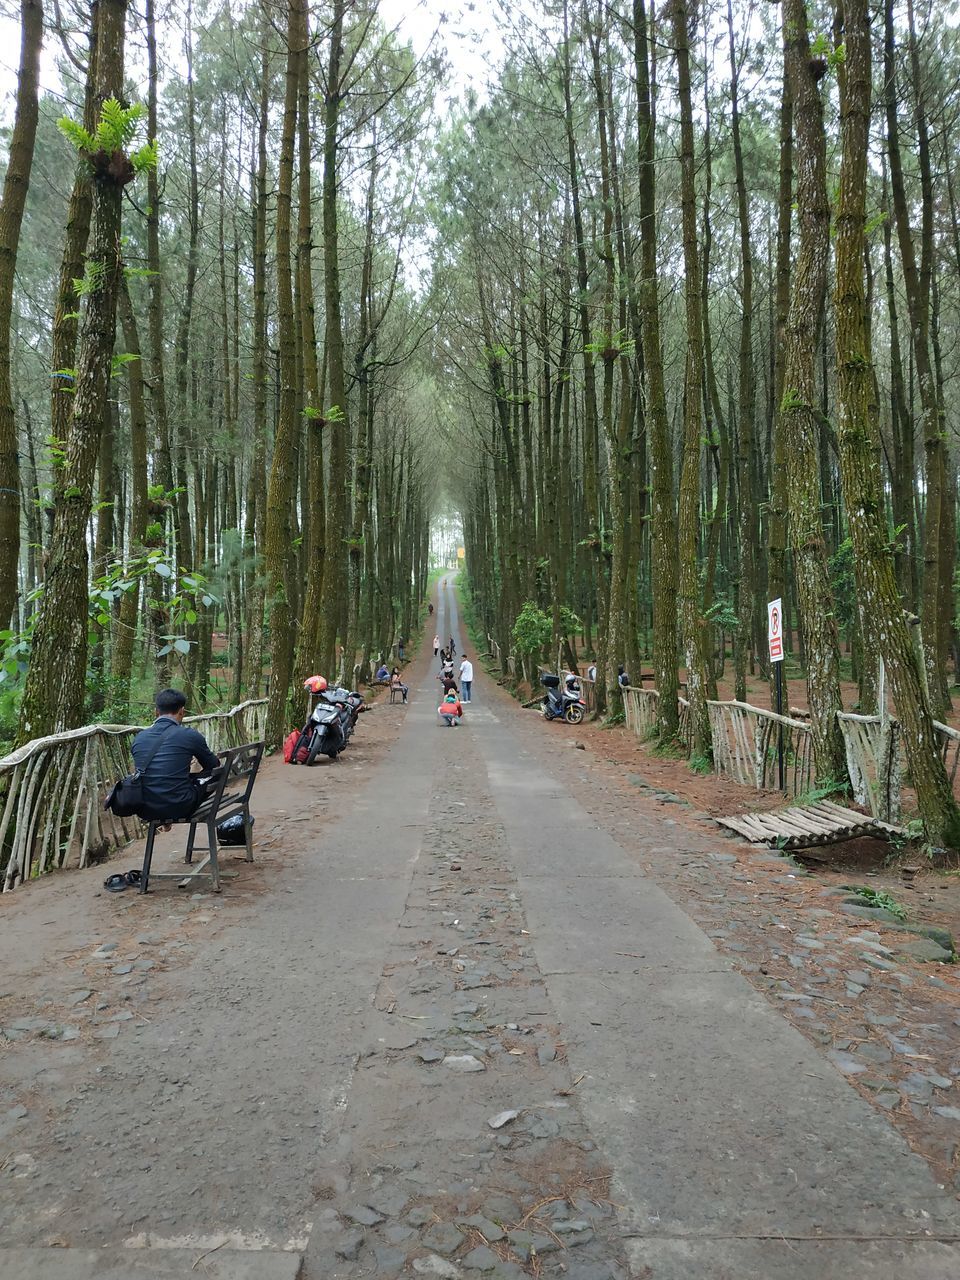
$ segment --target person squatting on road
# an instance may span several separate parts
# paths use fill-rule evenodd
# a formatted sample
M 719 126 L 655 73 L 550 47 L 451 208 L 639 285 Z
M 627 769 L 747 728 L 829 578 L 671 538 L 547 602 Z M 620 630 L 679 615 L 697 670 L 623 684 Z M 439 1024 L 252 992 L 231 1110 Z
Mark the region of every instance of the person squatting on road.
M 473 666 L 464 653 L 460 666 L 460 678 L 463 694 L 463 703 L 470 703 L 472 699 L 471 696 L 473 677 Z
M 463 713 L 462 705 L 454 691 L 447 693 L 438 709 L 438 714 L 443 722 L 448 726 L 455 727 Z
M 145 805 L 140 816 L 147 820 L 178 820 L 190 816 L 204 799 L 206 776 L 221 764 L 201 733 L 181 723 L 185 713 L 186 695 L 177 689 L 166 689 L 156 693 L 155 702 L 157 716 L 153 725 L 137 734 L 132 743 L 131 752 L 135 765 L 143 774 L 142 782 Z M 199 762 L 204 775 L 190 773 L 193 758 Z

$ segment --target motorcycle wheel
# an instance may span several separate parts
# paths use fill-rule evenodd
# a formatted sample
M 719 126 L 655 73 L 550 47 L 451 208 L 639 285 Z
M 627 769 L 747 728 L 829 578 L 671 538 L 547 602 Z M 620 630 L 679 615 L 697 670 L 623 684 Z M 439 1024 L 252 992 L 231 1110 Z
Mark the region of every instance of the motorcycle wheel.
M 571 704 L 565 709 L 564 717 L 568 724 L 577 724 L 581 723 L 584 717 L 584 708 L 577 704 Z
M 323 736 L 319 733 L 315 733 L 313 739 L 309 748 L 307 758 L 305 763 L 308 765 L 313 765 L 320 751 L 323 744 Z

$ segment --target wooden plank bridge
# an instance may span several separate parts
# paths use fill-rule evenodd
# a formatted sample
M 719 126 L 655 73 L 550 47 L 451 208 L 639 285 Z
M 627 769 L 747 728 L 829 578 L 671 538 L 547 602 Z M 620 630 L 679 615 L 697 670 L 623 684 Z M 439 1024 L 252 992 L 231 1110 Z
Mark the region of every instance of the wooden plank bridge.
M 875 836 L 882 838 L 905 834 L 902 828 L 825 800 L 813 804 L 791 807 L 772 812 L 742 814 L 737 816 L 715 819 L 719 825 L 743 836 L 752 843 L 764 843 L 786 850 L 829 844 L 863 836 Z

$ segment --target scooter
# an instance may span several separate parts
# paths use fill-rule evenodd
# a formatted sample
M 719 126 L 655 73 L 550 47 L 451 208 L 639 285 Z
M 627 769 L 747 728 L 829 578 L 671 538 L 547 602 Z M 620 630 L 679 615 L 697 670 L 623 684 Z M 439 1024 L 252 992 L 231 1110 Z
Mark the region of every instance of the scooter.
M 571 673 L 565 677 L 562 689 L 560 676 L 550 674 L 541 676 L 541 682 L 545 687 L 546 691 L 541 704 L 542 713 L 547 720 L 562 719 L 569 724 L 578 724 L 582 722 L 585 712 L 585 704 L 581 697 L 581 688 L 577 677 Z
M 333 761 L 345 747 L 347 742 L 340 713 L 336 705 L 326 702 L 321 696 L 312 710 L 293 751 L 291 763 L 297 763 L 304 748 L 306 752 L 303 764 L 312 765 L 320 753 L 325 754 Z
M 346 740 L 352 735 L 360 713 L 366 710 L 363 697 L 359 692 L 349 690 L 341 686 L 328 688 L 320 697 L 331 705 L 336 706 L 341 715 Z

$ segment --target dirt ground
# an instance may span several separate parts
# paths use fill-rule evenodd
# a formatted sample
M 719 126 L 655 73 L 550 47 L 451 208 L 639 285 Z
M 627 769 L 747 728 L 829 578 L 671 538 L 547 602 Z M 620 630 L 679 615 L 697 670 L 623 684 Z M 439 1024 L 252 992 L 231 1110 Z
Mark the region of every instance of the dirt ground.
M 311 1248 L 310 1278 L 365 1275 L 372 1253 L 382 1274 L 395 1274 L 419 1236 L 435 1253 L 475 1223 L 479 1250 L 492 1214 L 510 1217 L 514 1232 L 493 1251 L 499 1276 L 564 1274 L 568 1280 L 617 1280 L 621 1241 L 608 1221 L 607 1174 L 569 1072 L 568 1043 L 547 991 L 564 976 L 537 967 L 521 884 L 501 810 L 476 788 L 481 762 L 470 757 L 470 728 L 506 724 L 522 748 L 515 774 L 541 760 L 564 788 L 596 822 L 783 1018 L 798 1029 L 927 1162 L 939 1184 L 960 1199 L 960 985 L 955 965 L 923 962 L 905 951 L 918 936 L 849 913 L 845 885 L 887 890 L 916 922 L 958 932 L 958 876 L 924 871 L 908 889 L 883 844 L 865 840 L 845 847 L 843 866 L 812 868 L 722 834 L 712 817 L 782 801 L 690 772 L 682 761 L 657 759 L 625 729 L 548 724 L 487 681 L 462 735 L 435 726 L 431 683 L 419 658 L 425 741 L 404 728 L 421 709 L 394 704 L 379 690 L 344 758 L 309 771 L 265 762 L 253 865 L 227 859 L 236 876 L 221 896 L 165 888 L 144 897 L 100 891 L 106 871 L 136 865 L 135 850 L 102 867 L 53 875 L 0 898 L 3 946 L 0 997 L 0 1160 L 18 1243 L 170 1245 L 206 1209 L 237 1247 Z M 550 1206 L 579 1219 L 578 1267 L 564 1251 L 545 1264 L 524 1250 L 531 1231 L 542 1244 L 557 1225 Z M 353 813 L 368 839 L 331 844 L 324 831 Z M 811 1053 L 803 1088 L 829 1092 L 831 1072 Z M 177 865 L 177 829 L 157 851 L 161 869 Z M 645 945 L 642 928 L 616 955 L 622 970 Z M 365 786 L 403 731 L 410 746 Z M 657 983 L 648 967 L 633 980 L 645 1000 Z M 502 1133 L 492 1119 L 505 1106 L 522 1114 Z M 191 1248 L 219 1249 L 221 1237 L 192 1235 Z M 586 980 L 571 945 L 568 966 L 573 983 Z M 569 921 L 582 911 L 575 884 L 569 893 Z M 245 1010 L 254 1008 L 265 1018 L 249 1035 Z M 127 1094 L 146 1090 L 145 1117 Z M 461 1049 L 480 1055 L 487 1071 L 468 1063 Z M 543 836 L 545 865 L 552 869 L 550 832 Z M 428 835 L 411 865 L 426 813 Z M 162 1204 L 142 1193 L 164 1184 Z M 158 1157 L 176 1150 L 172 1173 Z M 304 1185 L 315 1199 L 305 1221 Z
M 909 886 L 901 877 L 901 864 L 918 860 L 881 840 L 863 839 L 831 846 L 829 863 L 789 858 L 726 833 L 712 821 L 717 816 L 779 808 L 785 801 L 778 792 L 756 792 L 712 775 L 696 775 L 683 760 L 659 757 L 624 726 L 546 724 L 534 710 L 525 711 L 528 733 L 550 733 L 577 798 L 593 813 L 617 811 L 619 838 L 627 848 L 633 835 L 650 821 L 651 807 L 671 815 L 667 822 L 684 830 L 691 844 L 683 855 L 666 850 L 654 861 L 645 856 L 644 867 L 708 934 L 716 946 L 808 1038 L 821 1047 L 866 1099 L 881 1109 L 931 1165 L 938 1179 L 960 1192 L 960 1101 L 952 1082 L 960 1079 L 960 965 L 920 962 L 899 951 L 917 940 L 889 921 L 880 924 L 847 914 L 844 888 L 859 886 L 890 894 L 907 912 L 907 923 L 945 928 L 960 945 L 960 872 L 924 867 Z M 843 965 L 837 942 L 851 937 L 865 939 L 858 960 Z M 949 1092 L 938 1099 L 920 1074 L 933 1069 Z M 889 970 L 873 968 L 871 950 Z

